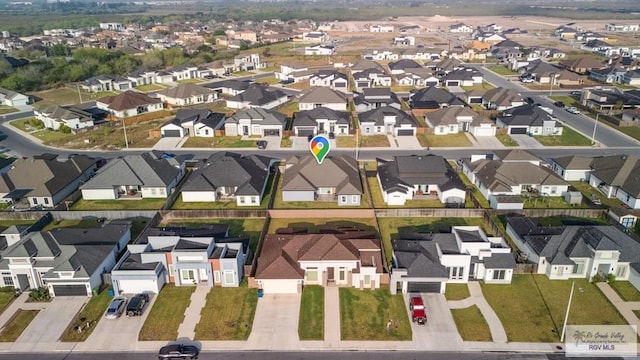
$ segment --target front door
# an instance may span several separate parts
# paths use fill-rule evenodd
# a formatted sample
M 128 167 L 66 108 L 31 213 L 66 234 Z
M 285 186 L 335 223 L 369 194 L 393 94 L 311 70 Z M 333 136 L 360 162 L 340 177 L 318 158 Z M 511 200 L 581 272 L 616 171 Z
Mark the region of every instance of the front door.
M 242 135 L 249 135 L 249 126 L 244 126 L 243 125 L 242 130 L 243 128 Z
M 18 286 L 20 290 L 25 290 L 30 288 L 30 285 L 29 280 L 27 274 L 18 274 L 17 277 L 18 282 Z
M 333 267 L 329 267 L 328 269 L 327 267 L 328 276 L 327 278 L 328 282 L 335 282 L 334 272 L 334 268 Z
M 207 270 L 205 269 L 199 269 L 199 281 L 202 282 L 207 282 L 208 280 Z

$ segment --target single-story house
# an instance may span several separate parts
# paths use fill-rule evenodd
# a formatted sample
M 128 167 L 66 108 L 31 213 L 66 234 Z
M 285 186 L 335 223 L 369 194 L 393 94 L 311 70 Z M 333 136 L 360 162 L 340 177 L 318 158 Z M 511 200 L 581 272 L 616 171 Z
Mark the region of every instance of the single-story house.
M 223 127 L 225 120 L 225 113 L 212 112 L 208 110 L 190 109 L 181 109 L 177 111 L 175 118 L 163 124 L 161 128 L 161 137 L 183 137 L 187 136 L 200 137 L 215 137 L 215 131 Z
M 211 89 L 192 83 L 182 83 L 173 88 L 157 91 L 155 94 L 161 101 L 174 106 L 187 106 L 199 104 L 210 103 L 214 101 L 217 97 L 216 93 Z
M 29 97 L 26 95 L 0 87 L 0 105 L 4 105 L 12 107 L 16 107 L 25 106 L 29 104 Z
M 608 198 L 617 198 L 632 209 L 640 209 L 640 180 L 640 160 L 637 156 L 631 155 L 614 155 L 594 158 L 591 164 L 591 174 L 589 178 L 589 185 L 598 190 Z
M 226 107 L 234 109 L 257 108 L 268 109 L 272 109 L 286 102 L 289 98 L 287 94 L 280 89 L 263 86 L 262 85 L 252 84 L 244 91 L 230 98 L 226 99 Z
M 337 136 L 342 135 L 348 135 L 350 130 L 350 116 L 348 112 L 337 111 L 324 107 L 320 107 L 310 110 L 301 111 L 295 114 L 292 127 L 296 136 L 301 136 L 306 137 L 310 135 L 315 135 L 321 133 L 332 133 Z
M 300 97 L 298 103 L 299 110 L 309 110 L 320 107 L 324 107 L 338 111 L 347 111 L 348 100 L 345 94 L 339 91 L 333 90 L 328 87 L 314 87 Z
M 104 110 L 97 108 L 95 102 L 90 102 L 74 105 L 57 105 L 45 106 L 34 110 L 35 117 L 42 121 L 46 128 L 57 130 L 63 125 L 75 131 L 75 130 L 93 127 L 97 123 L 104 122 L 108 113 Z
M 500 116 L 496 118 L 496 125 L 500 128 L 507 129 L 507 134 L 529 134 L 545 136 L 554 135 L 562 135 L 563 127 L 562 123 L 549 112 L 541 107 L 534 104 L 528 104 L 504 110 Z
M 385 106 L 371 110 L 358 114 L 358 120 L 360 124 L 360 134 L 364 136 L 380 134 L 398 136 L 415 136 L 416 130 L 419 125 L 418 121 L 411 115 L 399 109 L 389 106 Z
M 508 88 L 497 87 L 486 91 L 481 97 L 481 104 L 485 109 L 503 111 L 512 108 L 524 105 L 525 103 L 523 98 L 516 90 Z
M 486 119 L 472 109 L 465 107 L 447 107 L 425 114 L 425 120 L 427 125 L 434 129 L 434 135 L 442 135 L 455 134 L 461 132 L 468 132 L 475 136 L 495 136 L 496 132 L 496 126 L 488 119 Z
M 359 94 L 353 98 L 356 112 L 363 112 L 379 108 L 385 106 L 393 107 L 400 110 L 402 106 L 400 101 L 396 94 L 392 92 L 390 88 L 363 88 L 361 94 Z
M 417 90 L 411 90 L 409 96 L 409 104 L 412 109 L 417 109 L 430 110 L 439 109 L 444 107 L 457 106 L 465 106 L 465 103 L 460 99 L 446 90 L 434 86 L 430 86 Z
M 249 136 L 253 135 L 268 136 L 281 136 L 284 129 L 286 119 L 285 115 L 273 110 L 269 110 L 261 108 L 251 108 L 235 113 L 233 116 L 226 118 L 224 127 L 226 136 Z
M 109 96 L 98 99 L 96 102 L 97 107 L 106 111 L 115 117 L 124 118 L 151 112 L 159 111 L 163 109 L 163 104 L 161 100 L 156 98 L 152 98 L 142 93 L 129 90 L 125 92 L 114 96 Z

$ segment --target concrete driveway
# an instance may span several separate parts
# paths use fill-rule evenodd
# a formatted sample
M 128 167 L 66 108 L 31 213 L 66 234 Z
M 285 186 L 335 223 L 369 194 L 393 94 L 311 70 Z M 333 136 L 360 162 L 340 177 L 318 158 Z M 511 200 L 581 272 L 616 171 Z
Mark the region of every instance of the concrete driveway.
M 397 137 L 390 136 L 389 139 L 392 147 L 396 147 L 393 145 L 397 144 L 397 148 L 402 149 L 423 149 L 418 140 L 415 136 L 395 136 Z
M 544 146 L 537 141 L 534 137 L 530 137 L 529 135 L 523 135 L 519 134 L 515 135 L 512 134 L 511 136 L 519 145 L 520 146 L 527 149 L 535 149 L 544 148 Z
M 425 304 L 428 320 L 425 325 L 421 325 L 411 322 L 413 337 L 414 348 L 417 349 L 431 351 L 458 351 L 462 349 L 462 340 L 459 334 L 445 298 L 443 294 L 438 294 L 426 293 L 421 295 Z M 411 319 L 411 313 L 408 306 L 410 297 L 410 294 L 404 294 L 405 300 L 409 314 L 409 319 Z
M 248 340 L 247 348 L 259 350 L 286 349 L 294 348 L 299 343 L 298 328 L 298 321 L 300 309 L 301 294 L 265 294 L 258 302 L 254 319 L 252 330 Z
M 128 317 L 124 315 L 116 319 L 111 320 L 101 317 L 95 329 L 86 341 L 77 345 L 76 349 L 84 351 L 89 351 L 93 349 L 99 349 L 102 351 L 127 351 L 136 350 L 136 346 L 138 339 L 138 335 L 157 297 L 156 294 L 149 294 L 151 299 L 149 304 L 147 304 L 141 316 Z M 125 295 L 130 299 L 134 294 Z
M 153 147 L 154 150 L 175 150 L 184 138 L 178 137 L 165 137 L 158 140 L 158 141 Z
M 30 344 L 32 349 L 41 349 L 44 351 L 49 349 L 51 343 L 56 343 L 76 314 L 90 298 L 83 296 L 73 296 L 71 297 L 56 297 L 49 303 L 44 306 L 33 320 L 16 341 L 16 343 Z
M 309 142 L 306 137 L 300 136 L 291 136 L 290 138 L 292 141 L 292 149 L 295 150 L 308 150 L 309 148 Z
M 477 147 L 483 149 L 502 149 L 506 147 L 495 137 L 493 136 L 478 136 L 473 138 L 477 141 Z

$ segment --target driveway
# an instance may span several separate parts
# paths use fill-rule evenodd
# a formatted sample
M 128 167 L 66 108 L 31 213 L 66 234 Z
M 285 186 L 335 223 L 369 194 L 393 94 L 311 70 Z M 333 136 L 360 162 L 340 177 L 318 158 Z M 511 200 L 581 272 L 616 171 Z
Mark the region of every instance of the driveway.
M 306 137 L 300 136 L 291 136 L 290 138 L 292 141 L 292 149 L 295 150 L 308 150 L 309 148 L 309 142 Z
M 530 137 L 529 135 L 523 135 L 520 134 L 516 135 L 511 135 L 511 136 L 519 145 L 520 146 L 527 149 L 540 149 L 545 147 L 537 141 L 534 137 Z
M 413 337 L 414 348 L 417 349 L 431 351 L 458 351 L 462 349 L 462 340 L 459 334 L 445 298 L 443 294 L 425 293 L 421 295 L 425 303 L 428 320 L 425 325 L 421 325 L 411 322 Z M 404 294 L 407 311 L 409 312 L 409 319 L 411 319 L 411 314 L 408 307 L 410 294 Z
M 299 343 L 298 328 L 298 321 L 300 309 L 301 294 L 266 294 L 258 300 L 252 331 L 249 337 L 246 348 L 261 350 L 284 349 L 292 349 L 297 347 Z
M 173 150 L 177 148 L 180 143 L 184 139 L 180 137 L 165 137 L 158 140 L 158 141 L 153 147 L 154 150 Z
M 494 136 L 477 136 L 473 138 L 475 139 L 477 143 L 476 147 L 484 149 L 502 149 L 506 147 Z
M 397 136 L 395 137 L 391 136 L 390 139 L 391 147 L 395 147 L 393 141 L 397 144 L 397 148 L 402 149 L 423 149 L 418 140 L 415 136 Z
M 83 306 L 89 299 L 87 296 L 74 296 L 70 297 L 56 297 L 49 303 L 45 304 L 43 309 L 37 315 L 16 341 L 15 343 L 30 344 L 29 348 L 45 351 L 49 350 L 52 343 L 56 343 L 74 317 Z
M 95 329 L 86 341 L 77 345 L 76 348 L 80 351 L 87 351 L 99 349 L 101 351 L 127 351 L 136 350 L 136 346 L 138 339 L 138 335 L 157 297 L 156 294 L 149 294 L 151 298 L 149 304 L 147 304 L 141 316 L 128 317 L 124 315 L 116 319 L 108 320 L 102 316 Z M 126 297 L 131 298 L 134 294 L 130 294 Z

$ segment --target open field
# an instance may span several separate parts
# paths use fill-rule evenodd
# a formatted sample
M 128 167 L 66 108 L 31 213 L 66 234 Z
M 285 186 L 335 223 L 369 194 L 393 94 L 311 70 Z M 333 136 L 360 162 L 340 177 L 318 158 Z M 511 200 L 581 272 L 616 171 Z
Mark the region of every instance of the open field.
M 82 102 L 93 101 L 106 96 L 116 95 L 118 93 L 112 92 L 107 92 L 89 93 L 84 91 L 65 87 L 55 89 L 36 92 L 28 93 L 36 102 L 32 105 L 36 108 L 52 105 L 58 105 L 77 104 Z

